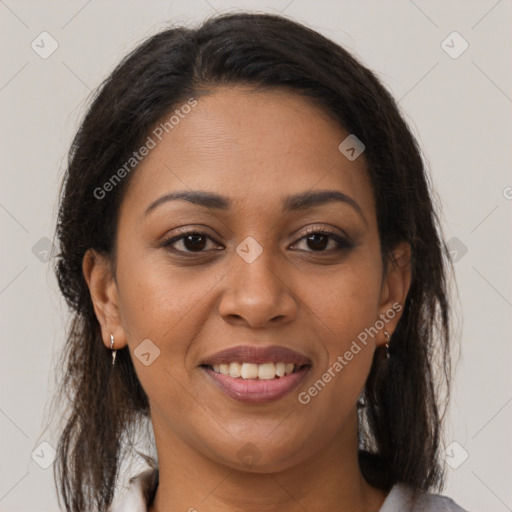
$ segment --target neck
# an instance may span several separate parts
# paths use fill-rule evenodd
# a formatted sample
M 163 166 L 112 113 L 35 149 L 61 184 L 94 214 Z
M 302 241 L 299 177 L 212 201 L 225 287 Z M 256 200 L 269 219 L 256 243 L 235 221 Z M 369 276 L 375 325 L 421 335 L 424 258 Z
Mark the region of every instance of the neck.
M 264 510 L 270 512 L 290 512 L 300 510 L 320 510 L 342 512 L 378 512 L 386 496 L 385 492 L 371 487 L 364 478 L 358 465 L 357 420 L 355 414 L 351 422 L 355 428 L 351 429 L 351 436 L 342 433 L 322 450 L 311 457 L 294 466 L 274 472 L 260 473 L 253 471 L 241 471 L 207 458 L 167 433 L 164 439 L 160 439 L 155 428 L 155 437 L 159 451 L 159 486 L 149 512 L 193 511 L 206 512 L 228 512 L 235 511 L 254 512 Z

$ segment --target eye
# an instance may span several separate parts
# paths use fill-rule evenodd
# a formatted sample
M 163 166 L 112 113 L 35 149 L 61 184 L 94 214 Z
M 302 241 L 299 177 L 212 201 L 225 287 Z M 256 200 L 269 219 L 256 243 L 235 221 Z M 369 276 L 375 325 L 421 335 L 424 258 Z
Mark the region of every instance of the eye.
M 313 228 L 306 231 L 305 235 L 299 241 L 294 244 L 295 246 L 300 242 L 304 242 L 307 248 L 308 249 L 299 249 L 308 252 L 334 252 L 353 247 L 353 244 L 346 238 L 330 231 Z
M 208 249 L 208 242 L 214 242 L 209 236 L 204 233 L 197 231 L 188 231 L 172 237 L 166 240 L 162 243 L 162 247 L 169 248 L 177 252 L 187 253 L 196 253 L 205 252 L 205 249 Z
M 306 249 L 298 249 L 308 252 L 326 252 L 330 253 L 344 250 L 354 246 L 347 238 L 330 231 L 317 228 L 311 228 L 305 232 L 304 236 L 295 243 L 294 248 L 301 242 L 306 245 Z M 162 246 L 178 253 L 201 253 L 209 250 L 218 250 L 223 248 L 204 232 L 191 230 L 189 231 L 184 231 L 180 234 L 169 238 L 163 241 Z

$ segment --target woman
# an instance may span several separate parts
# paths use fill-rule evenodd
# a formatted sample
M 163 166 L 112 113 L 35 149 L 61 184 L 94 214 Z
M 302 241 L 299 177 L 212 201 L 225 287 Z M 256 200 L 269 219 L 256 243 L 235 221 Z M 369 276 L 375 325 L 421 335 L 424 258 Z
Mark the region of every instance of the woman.
M 153 36 L 122 61 L 99 90 L 74 140 L 62 192 L 57 231 L 61 249 L 57 269 L 60 287 L 75 315 L 67 346 L 62 386 L 72 406 L 59 442 L 56 480 L 67 511 L 272 510 L 394 511 L 399 510 L 462 510 L 450 500 L 431 493 L 442 486 L 440 406 L 437 388 L 449 375 L 449 312 L 446 289 L 447 260 L 420 152 L 393 99 L 373 74 L 339 46 L 300 24 L 272 15 L 236 14 L 213 18 L 197 29 L 170 29 Z M 158 460 L 146 456 L 151 468 L 134 478 L 126 495 L 113 497 L 120 469 L 145 419 L 151 419 Z

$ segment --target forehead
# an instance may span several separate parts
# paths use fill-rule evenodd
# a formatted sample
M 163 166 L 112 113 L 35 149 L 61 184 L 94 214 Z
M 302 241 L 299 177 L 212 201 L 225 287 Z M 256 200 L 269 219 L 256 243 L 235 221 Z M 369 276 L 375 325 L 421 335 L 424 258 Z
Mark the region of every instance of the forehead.
M 202 190 L 214 192 L 232 198 L 232 204 L 240 208 L 281 206 L 282 196 L 318 189 L 336 189 L 352 197 L 366 210 L 373 210 L 373 197 L 363 156 L 351 162 L 338 150 L 338 145 L 350 134 L 312 102 L 297 94 L 282 90 L 260 91 L 240 86 L 213 89 L 197 97 L 197 106 L 180 111 L 180 104 L 175 107 L 172 127 L 160 135 L 161 140 L 150 134 L 156 143 L 134 172 L 122 208 L 140 212 L 161 195 L 176 190 Z M 172 112 L 162 118 L 162 124 L 170 119 Z

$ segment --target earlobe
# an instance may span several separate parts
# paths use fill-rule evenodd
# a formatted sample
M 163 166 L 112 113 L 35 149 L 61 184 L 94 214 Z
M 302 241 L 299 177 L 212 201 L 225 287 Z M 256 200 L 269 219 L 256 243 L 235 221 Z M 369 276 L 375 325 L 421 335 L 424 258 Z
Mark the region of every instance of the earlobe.
M 386 272 L 383 282 L 379 312 L 379 316 L 385 319 L 386 323 L 386 330 L 391 336 L 395 329 L 401 316 L 410 286 L 411 282 L 411 251 L 409 243 L 403 242 L 394 248 L 388 260 Z M 384 345 L 387 341 L 384 331 L 377 341 L 378 346 Z
M 88 249 L 84 255 L 82 262 L 82 269 L 84 277 L 88 286 L 95 312 L 97 318 L 101 328 L 103 343 L 110 349 L 110 343 L 111 335 L 114 335 L 116 348 L 122 348 L 127 344 L 125 333 L 120 321 L 117 287 L 112 273 L 110 263 L 107 257 L 102 255 L 92 249 Z

